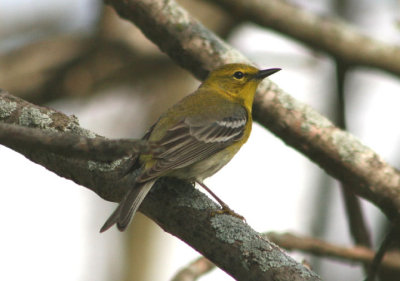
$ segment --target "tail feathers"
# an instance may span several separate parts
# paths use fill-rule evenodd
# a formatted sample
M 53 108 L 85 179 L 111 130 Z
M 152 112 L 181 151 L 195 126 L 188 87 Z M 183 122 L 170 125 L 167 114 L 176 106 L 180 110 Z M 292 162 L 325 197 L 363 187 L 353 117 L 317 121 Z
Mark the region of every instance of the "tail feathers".
M 120 231 L 124 231 L 127 227 L 131 221 L 137 210 L 147 194 L 150 190 L 154 183 L 154 181 L 150 181 L 139 185 L 134 186 L 131 190 L 128 191 L 126 195 L 122 200 L 117 208 L 111 215 L 100 230 L 101 233 L 107 230 L 115 224 L 117 224 L 117 226 Z
M 132 190 L 127 194 L 126 199 L 121 205 L 121 209 L 117 223 L 117 226 L 120 231 L 124 231 L 128 226 L 139 207 L 142 202 L 150 190 L 153 185 L 155 181 L 151 181 L 143 184 L 139 187 Z
M 107 230 L 113 226 L 118 220 L 120 215 L 120 211 L 122 202 L 120 204 L 107 220 L 100 230 L 100 234 L 101 233 Z

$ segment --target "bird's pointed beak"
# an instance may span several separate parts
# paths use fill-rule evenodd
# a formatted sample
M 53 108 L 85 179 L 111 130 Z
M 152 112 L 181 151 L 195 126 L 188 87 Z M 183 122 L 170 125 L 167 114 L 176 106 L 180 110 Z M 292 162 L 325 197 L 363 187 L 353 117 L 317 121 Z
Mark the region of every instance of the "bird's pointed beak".
M 281 68 L 269 68 L 271 69 L 260 70 L 255 76 L 256 79 L 263 79 L 281 70 Z

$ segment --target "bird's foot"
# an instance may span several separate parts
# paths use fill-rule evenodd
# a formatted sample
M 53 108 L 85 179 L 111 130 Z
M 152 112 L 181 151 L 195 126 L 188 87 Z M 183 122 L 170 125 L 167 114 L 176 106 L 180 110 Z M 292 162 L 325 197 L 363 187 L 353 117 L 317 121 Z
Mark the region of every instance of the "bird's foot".
M 233 210 L 228 207 L 227 205 L 223 205 L 222 208 L 222 209 L 214 211 L 211 214 L 211 216 L 214 216 L 218 214 L 227 214 L 232 216 L 238 218 L 243 221 L 246 222 L 246 219 L 242 216 L 237 213 Z

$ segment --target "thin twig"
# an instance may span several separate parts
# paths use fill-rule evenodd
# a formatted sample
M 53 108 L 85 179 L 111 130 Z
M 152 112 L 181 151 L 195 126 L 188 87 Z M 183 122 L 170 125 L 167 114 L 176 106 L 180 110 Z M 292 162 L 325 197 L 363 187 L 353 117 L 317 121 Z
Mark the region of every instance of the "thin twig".
M 172 281 L 194 281 L 201 277 L 203 275 L 209 272 L 216 267 L 215 266 L 215 265 L 207 259 L 203 257 L 199 257 L 188 265 L 179 270 L 171 280 Z
M 365 281 L 374 281 L 378 273 L 380 265 L 381 266 L 383 266 L 384 262 L 384 257 L 388 250 L 390 246 L 398 237 L 400 233 L 399 228 L 398 226 L 392 226 L 389 232 L 384 239 L 374 257 L 370 266 L 370 271 L 369 269 L 368 275 Z
M 377 255 L 381 260 L 382 270 L 395 270 L 400 272 L 400 252 L 388 252 L 386 256 L 382 261 L 382 255 L 378 253 L 375 257 L 375 252 L 368 248 L 362 246 L 346 247 L 340 246 L 314 238 L 296 235 L 289 233 L 282 233 L 270 232 L 263 234 L 263 236 L 281 247 L 291 251 L 298 251 L 322 257 L 329 258 L 343 262 L 358 262 L 366 264 L 376 264 Z M 180 270 L 171 281 L 182 281 L 180 280 L 190 281 L 195 280 L 214 268 L 216 266 L 203 257 L 201 257 L 191 263 Z M 368 279 L 364 281 L 371 281 L 374 279 Z
M 356 245 L 364 246 L 368 248 L 372 246 L 370 235 L 364 215 L 362 209 L 360 200 L 355 194 L 351 192 L 351 188 L 345 186 L 341 186 L 341 189 L 343 197 L 347 215 L 350 232 Z
M 364 246 L 370 249 L 372 245 L 369 232 L 366 223 L 362 209 L 360 200 L 352 190 L 352 189 L 341 182 L 341 192 L 344 202 L 345 209 L 347 216 L 350 233 L 356 245 Z M 336 107 L 337 125 L 345 131 L 347 127 L 346 117 L 345 88 L 345 83 L 347 72 L 349 68 L 347 64 L 339 60 L 336 60 L 336 65 L 337 97 L 338 101 Z M 368 262 L 363 265 L 365 272 L 368 272 Z
M 287 233 L 280 234 L 280 233 L 272 232 L 265 234 L 268 239 L 283 248 L 288 249 L 286 250 L 300 251 L 318 256 L 329 258 L 344 262 L 350 261 L 355 262 L 370 263 L 374 260 L 375 252 L 372 250 L 363 246 L 345 247 L 326 242 L 322 240 L 314 238 L 296 235 L 295 234 Z M 391 252 L 386 255 L 382 262 L 382 267 L 383 269 L 400 271 L 400 252 Z

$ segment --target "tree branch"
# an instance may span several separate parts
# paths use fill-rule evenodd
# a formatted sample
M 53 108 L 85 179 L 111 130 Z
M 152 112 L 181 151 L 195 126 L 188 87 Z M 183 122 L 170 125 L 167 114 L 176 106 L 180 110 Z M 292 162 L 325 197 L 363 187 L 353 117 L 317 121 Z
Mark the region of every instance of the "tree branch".
M 244 21 L 250 21 L 260 25 L 280 32 L 308 45 L 311 48 L 320 50 L 329 54 L 351 66 L 360 66 L 373 67 L 381 69 L 398 76 L 400 75 L 400 47 L 376 40 L 363 34 L 352 26 L 340 20 L 325 15 L 323 16 L 316 15 L 302 8 L 287 1 L 276 0 L 262 1 L 250 0 L 246 1 L 238 0 L 214 0 L 209 2 L 215 3 L 225 10 L 229 11 L 237 19 Z
M 30 128 L 12 124 L 6 124 L 0 123 L 0 143 L 11 148 L 16 147 L 24 147 L 31 150 L 41 150 L 55 153 L 62 156 L 75 158 L 84 160 L 101 161 L 111 161 L 116 160 L 125 156 L 130 156 L 139 153 L 144 153 L 155 152 L 158 148 L 146 141 L 140 140 L 121 139 L 113 140 L 108 139 L 98 136 L 94 138 L 86 137 L 68 133 L 62 133 L 50 131 L 42 131 L 34 128 Z
M 290 233 L 282 233 L 270 232 L 262 235 L 279 246 L 290 251 L 299 251 L 317 256 L 329 258 L 344 262 L 357 262 L 369 264 L 373 262 L 375 256 L 375 252 L 368 248 L 363 246 L 345 247 L 326 242 L 322 240 L 310 237 L 301 236 Z M 185 280 L 197 280 L 197 278 L 213 269 L 215 266 L 211 262 L 204 258 L 199 258 L 182 269 L 175 275 L 175 279 L 172 281 Z M 388 252 L 384 258 L 381 265 L 383 270 L 391 270 L 400 271 L 400 252 Z
M 351 236 L 356 245 L 370 248 L 372 247 L 371 236 L 366 222 L 361 203 L 361 199 L 349 188 L 340 183 L 340 188 L 344 204 L 344 208 L 346 212 L 347 221 Z M 340 60 L 336 60 L 335 68 L 336 72 L 337 98 L 337 102 L 335 106 L 337 124 L 341 129 L 346 130 L 347 126 L 346 116 L 345 87 L 346 78 L 348 73 L 348 66 L 346 63 L 342 63 Z M 369 263 L 363 265 L 365 272 L 368 272 Z
M 194 261 L 177 272 L 173 278 L 172 277 L 171 281 L 194 281 L 196 280 L 203 275 L 215 268 L 215 265 L 207 259 L 203 257 L 199 257 L 201 258 L 198 258 Z
M 388 233 L 382 242 L 371 263 L 366 280 L 367 281 L 371 281 L 375 280 L 377 275 L 380 270 L 380 267 L 383 267 L 385 260 L 385 256 L 387 260 L 387 258 L 389 253 L 388 251 L 393 243 L 394 243 L 399 236 L 400 232 L 400 228 L 399 227 L 395 225 L 396 226 L 392 226 Z M 400 273 L 400 265 L 394 269 Z M 398 252 L 397 251 L 398 256 L 397 256 L 399 263 L 400 264 L 400 253 Z
M 295 261 L 285 254 L 275 245 L 264 239 L 246 224 L 237 218 L 227 215 L 210 215 L 220 208 L 204 194 L 196 190 L 188 183 L 173 179 L 161 178 L 155 185 L 141 206 L 140 211 L 155 221 L 166 231 L 178 237 L 190 245 L 224 270 L 238 280 L 320 280 L 318 276 Z M 30 142 L 18 141 L 14 143 L 10 139 L 14 136 L 9 136 L 8 143 L 11 147 L 33 161 L 38 163 L 61 176 L 70 179 L 79 184 L 86 186 L 105 199 L 113 201 L 120 201 L 128 188 L 134 183 L 135 173 L 126 174 L 126 169 L 129 165 L 131 160 L 127 157 L 108 163 L 83 160 L 91 157 L 81 157 L 77 158 L 59 155 L 42 149 L 38 150 L 36 145 L 30 146 Z M 39 138 L 46 138 L 49 132 L 57 132 L 68 136 L 72 134 L 85 138 L 107 141 L 103 138 L 78 126 L 76 118 L 67 116 L 60 112 L 44 107 L 36 106 L 1 91 L 0 96 L 0 124 L 7 123 L 32 128 L 43 131 Z M 13 126 L 1 126 L 0 130 L 4 128 L 8 129 Z M 21 136 L 17 135 L 16 140 Z
M 267 238 L 281 247 L 291 251 L 299 251 L 319 256 L 326 257 L 342 261 L 353 261 L 365 263 L 371 263 L 375 255 L 375 251 L 363 246 L 345 247 L 326 242 L 316 238 L 300 236 L 289 233 L 284 233 L 282 234 L 274 232 L 270 232 L 265 235 Z M 393 270 L 400 271 L 400 252 L 391 252 L 386 255 L 382 263 L 382 268 L 389 270 Z
M 84 139 L 96 142 L 98 140 L 104 142 L 105 138 L 99 136 L 88 130 L 81 128 L 76 117 L 67 115 L 49 108 L 37 106 L 11 95 L 0 89 L 0 130 L 1 139 L 3 144 L 20 153 L 32 161 L 41 165 L 61 176 L 72 180 L 95 191 L 100 197 L 113 201 L 118 201 L 122 196 L 124 191 L 117 188 L 113 189 L 113 181 L 116 181 L 125 171 L 131 161 L 128 157 L 118 159 L 110 163 L 88 160 L 89 156 L 72 157 L 68 156 L 68 146 L 61 149 L 66 153 L 57 154 L 50 151 L 42 151 L 40 142 L 33 145 L 30 144 L 35 142 L 35 136 L 30 140 L 21 141 L 20 139 L 26 132 L 39 130 L 43 133 L 36 133 L 44 136 L 56 134 L 76 135 Z M 28 130 L 23 133 L 13 134 L 8 135 L 7 131 L 3 131 L 3 128 L 19 128 L 20 125 Z M 71 149 L 71 155 L 75 154 Z M 68 145 L 68 141 L 64 144 Z
M 393 167 L 389 165 L 378 155 L 350 134 L 334 126 L 330 121 L 307 105 L 301 103 L 284 92 L 271 82 L 267 80 L 260 87 L 255 99 L 253 115 L 254 119 L 280 138 L 286 143 L 302 153 L 317 164 L 329 174 L 340 180 L 356 194 L 365 198 L 377 206 L 394 222 L 400 215 L 400 173 Z M 221 64 L 233 62 L 249 62 L 244 56 L 224 42 L 194 19 L 181 7 L 175 1 L 145 0 L 109 0 L 105 2 L 112 5 L 122 17 L 126 18 L 134 23 L 142 30 L 144 34 L 180 65 L 187 69 L 200 78 L 204 78 L 208 70 L 212 69 Z

